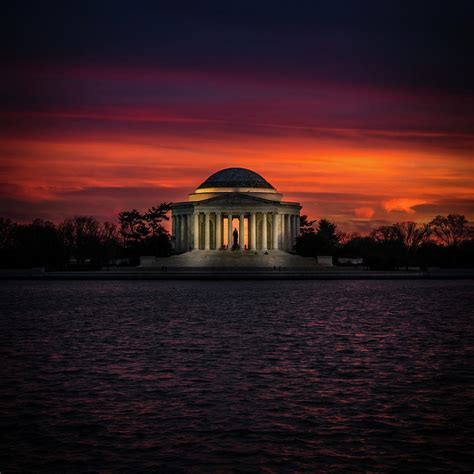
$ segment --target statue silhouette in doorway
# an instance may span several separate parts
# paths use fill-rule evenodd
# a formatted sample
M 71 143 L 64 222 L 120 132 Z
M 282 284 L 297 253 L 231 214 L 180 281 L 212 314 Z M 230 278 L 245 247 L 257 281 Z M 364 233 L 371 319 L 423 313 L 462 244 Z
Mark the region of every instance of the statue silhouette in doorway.
M 233 241 L 232 250 L 239 249 L 238 238 L 238 233 L 237 229 L 234 229 L 233 234 Z

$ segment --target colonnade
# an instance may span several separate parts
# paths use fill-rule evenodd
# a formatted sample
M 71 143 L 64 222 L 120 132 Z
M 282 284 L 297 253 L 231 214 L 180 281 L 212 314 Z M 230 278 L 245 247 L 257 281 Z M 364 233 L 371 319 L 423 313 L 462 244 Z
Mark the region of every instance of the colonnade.
M 192 238 L 193 234 L 192 227 L 192 221 L 193 215 L 188 213 L 189 214 L 172 214 L 172 237 L 174 237 L 175 247 L 175 251 L 187 251 L 192 250 Z
M 176 214 L 172 215 L 172 234 L 175 238 L 175 247 L 176 251 L 203 250 L 218 250 L 224 248 L 224 241 L 227 240 L 226 250 L 231 250 L 234 242 L 233 234 L 234 230 L 233 219 L 240 219 L 237 227 L 238 233 L 238 245 L 240 249 L 259 250 L 267 250 L 276 249 L 288 251 L 292 250 L 296 238 L 300 231 L 300 219 L 299 214 L 280 212 L 219 212 L 204 211 L 191 213 Z M 247 243 L 245 243 L 245 227 L 247 227 Z M 227 229 L 224 228 L 224 219 L 227 219 Z M 224 240 L 224 232 L 228 237 Z

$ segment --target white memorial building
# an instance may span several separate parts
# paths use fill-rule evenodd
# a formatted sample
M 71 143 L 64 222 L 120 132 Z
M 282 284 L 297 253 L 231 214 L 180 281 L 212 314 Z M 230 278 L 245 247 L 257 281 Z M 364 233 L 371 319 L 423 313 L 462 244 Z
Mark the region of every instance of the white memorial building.
M 172 204 L 172 241 L 176 252 L 223 250 L 251 251 L 255 252 L 273 250 L 292 251 L 300 226 L 300 203 L 283 201 L 283 196 L 267 181 L 260 175 L 250 170 L 242 168 L 227 168 L 215 173 L 208 178 L 190 195 L 187 202 L 180 202 Z

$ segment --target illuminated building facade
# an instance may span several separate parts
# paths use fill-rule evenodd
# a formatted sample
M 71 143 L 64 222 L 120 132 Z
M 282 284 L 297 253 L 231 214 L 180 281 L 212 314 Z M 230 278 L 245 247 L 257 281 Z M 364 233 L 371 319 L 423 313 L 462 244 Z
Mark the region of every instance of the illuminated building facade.
M 242 168 L 228 168 L 217 172 L 209 177 L 190 195 L 187 202 L 174 203 L 172 207 L 172 238 L 176 252 L 183 252 L 205 250 L 239 250 L 260 251 L 275 250 L 292 251 L 300 226 L 300 211 L 301 207 L 299 203 L 282 201 L 283 196 L 268 182 L 260 175 L 250 170 Z

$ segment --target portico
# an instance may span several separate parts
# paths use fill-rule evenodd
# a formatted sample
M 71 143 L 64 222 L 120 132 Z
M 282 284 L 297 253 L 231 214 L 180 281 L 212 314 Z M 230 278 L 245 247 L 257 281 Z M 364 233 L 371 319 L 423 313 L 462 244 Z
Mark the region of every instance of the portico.
M 229 168 L 218 172 L 211 176 L 190 195 L 188 202 L 175 203 L 172 207 L 172 235 L 176 251 L 181 252 L 205 250 L 242 251 L 259 251 L 276 250 L 291 251 L 299 231 L 299 214 L 301 207 L 298 203 L 282 201 L 282 196 L 262 177 L 252 171 L 240 168 Z

